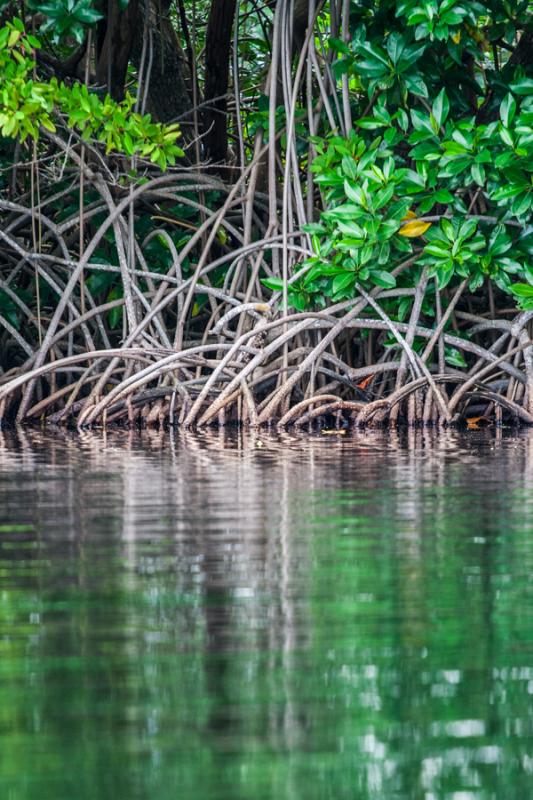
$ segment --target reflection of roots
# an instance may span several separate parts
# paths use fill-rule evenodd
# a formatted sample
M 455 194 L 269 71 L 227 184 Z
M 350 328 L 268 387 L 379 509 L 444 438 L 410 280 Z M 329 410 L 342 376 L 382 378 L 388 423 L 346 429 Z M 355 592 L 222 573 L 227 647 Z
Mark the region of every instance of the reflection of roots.
M 6 380 L 0 386 L 0 419 L 14 418 L 19 409 L 19 420 L 42 420 L 83 425 L 129 424 L 199 426 L 236 422 L 254 427 L 276 422 L 280 427 L 319 423 L 358 426 L 391 424 L 432 425 L 455 424 L 470 413 L 500 421 L 504 417 L 532 425 L 531 339 L 525 332 L 530 315 L 522 314 L 512 323 L 501 323 L 508 337 L 500 336 L 500 347 L 484 348 L 472 341 L 440 332 L 438 339 L 478 359 L 470 372 L 454 370 L 438 373 L 431 366 L 431 353 L 424 353 L 424 359 L 410 347 L 414 335 L 436 346 L 435 332 L 417 324 L 394 323 L 380 311 L 377 292 L 371 308 L 379 310 L 375 318 L 357 316 L 358 305 L 323 312 L 297 313 L 275 319 L 258 311 L 259 305 L 249 304 L 244 313 L 254 312 L 253 325 L 243 333 L 239 332 L 239 307 L 232 309 L 217 325 L 216 341 L 188 345 L 177 351 L 160 347 L 112 348 L 63 357 Z M 353 367 L 339 354 L 348 352 L 355 333 L 374 331 L 379 336 L 391 331 L 399 343 L 400 359 L 379 361 Z M 227 329 L 231 318 L 235 319 L 234 330 Z

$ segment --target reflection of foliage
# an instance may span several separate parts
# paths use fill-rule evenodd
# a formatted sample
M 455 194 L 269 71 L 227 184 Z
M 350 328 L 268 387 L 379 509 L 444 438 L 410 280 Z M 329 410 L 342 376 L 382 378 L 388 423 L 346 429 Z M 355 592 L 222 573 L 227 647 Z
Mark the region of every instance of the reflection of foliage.
M 123 432 L 85 433 L 81 450 L 76 437 L 25 430 L 6 437 L 1 453 L 0 503 L 11 522 L 0 526 L 0 743 L 3 761 L 0 786 L 7 797 L 93 800 L 118 790 L 120 798 L 284 800 L 292 786 L 295 800 L 408 800 L 427 793 L 440 798 L 475 790 L 479 798 L 527 798 L 530 783 L 531 665 L 530 609 L 532 498 L 528 483 L 531 466 L 528 436 L 504 438 L 500 446 L 491 434 L 467 437 L 444 433 L 438 441 L 415 433 L 410 448 L 388 434 L 344 440 L 341 447 L 306 436 L 286 447 L 266 433 L 260 453 L 242 445 L 255 439 L 204 434 L 202 453 L 186 445 L 175 460 L 164 435 L 133 436 L 133 453 Z M 287 505 L 273 512 L 271 498 L 285 496 Z M 229 507 L 235 524 L 227 531 L 224 522 Z M 113 471 L 101 466 L 111 452 Z
M 321 687 L 328 702 L 309 711 L 309 729 L 329 731 L 329 747 L 343 746 L 330 766 L 329 781 L 337 787 L 336 796 L 351 797 L 348 775 L 360 774 L 362 798 L 414 797 L 418 786 L 437 797 L 464 791 L 465 781 L 476 781 L 478 792 L 505 796 L 509 786 L 526 787 L 527 770 L 513 768 L 521 762 L 510 753 L 527 747 L 526 738 L 513 739 L 505 722 L 508 714 L 520 716 L 531 671 L 524 646 L 527 624 L 513 615 L 513 603 L 525 591 L 527 568 L 514 561 L 518 551 L 529 552 L 525 532 L 529 523 L 519 519 L 527 491 L 508 492 L 501 484 L 476 520 L 472 526 L 472 491 L 482 490 L 486 461 L 472 462 L 472 472 L 459 464 L 448 465 L 435 486 L 427 460 L 404 452 L 394 469 L 385 454 L 379 467 L 371 457 L 365 477 L 358 471 L 357 485 L 305 497 L 305 526 L 312 526 L 314 575 L 313 650 L 300 663 L 324 658 Z M 503 481 L 514 472 L 510 461 L 504 468 L 497 455 L 492 465 Z M 313 692 L 311 677 L 298 690 L 303 695 Z M 503 700 L 495 706 L 492 700 L 496 693 Z M 530 501 L 526 502 L 528 520 L 532 511 Z M 461 613 L 467 596 L 468 614 Z M 379 475 L 379 489 L 371 476 Z

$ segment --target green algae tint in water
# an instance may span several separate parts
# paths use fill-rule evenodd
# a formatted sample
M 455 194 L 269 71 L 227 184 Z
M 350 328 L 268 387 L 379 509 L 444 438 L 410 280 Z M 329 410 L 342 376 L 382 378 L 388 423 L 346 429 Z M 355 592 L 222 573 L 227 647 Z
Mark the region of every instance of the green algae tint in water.
M 19 431 L 0 435 L 0 797 L 4 800 L 240 800 L 525 800 L 533 796 L 533 434 L 452 433 L 401 438 L 374 434 L 339 437 L 255 437 L 115 434 L 78 436 Z

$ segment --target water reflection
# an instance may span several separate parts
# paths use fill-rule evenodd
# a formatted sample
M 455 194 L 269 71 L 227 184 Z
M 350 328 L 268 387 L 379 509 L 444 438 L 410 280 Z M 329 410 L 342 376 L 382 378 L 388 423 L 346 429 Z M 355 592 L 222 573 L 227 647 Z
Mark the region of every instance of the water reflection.
M 11 800 L 84 798 L 315 799 L 488 800 L 529 797 L 533 781 L 533 435 L 496 432 L 380 434 L 335 437 L 219 432 L 197 434 L 154 432 L 69 433 L 21 430 L 0 432 L 0 795 Z

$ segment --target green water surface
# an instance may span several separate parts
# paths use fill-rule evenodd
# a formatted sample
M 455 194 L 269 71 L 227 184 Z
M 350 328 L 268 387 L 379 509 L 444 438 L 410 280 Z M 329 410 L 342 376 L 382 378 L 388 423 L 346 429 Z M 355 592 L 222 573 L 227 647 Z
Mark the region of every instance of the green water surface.
M 374 433 L 340 436 L 139 433 L 83 434 L 0 431 L 0 799 L 7 800 L 526 800 L 533 797 L 533 432 L 482 432 L 394 435 Z

